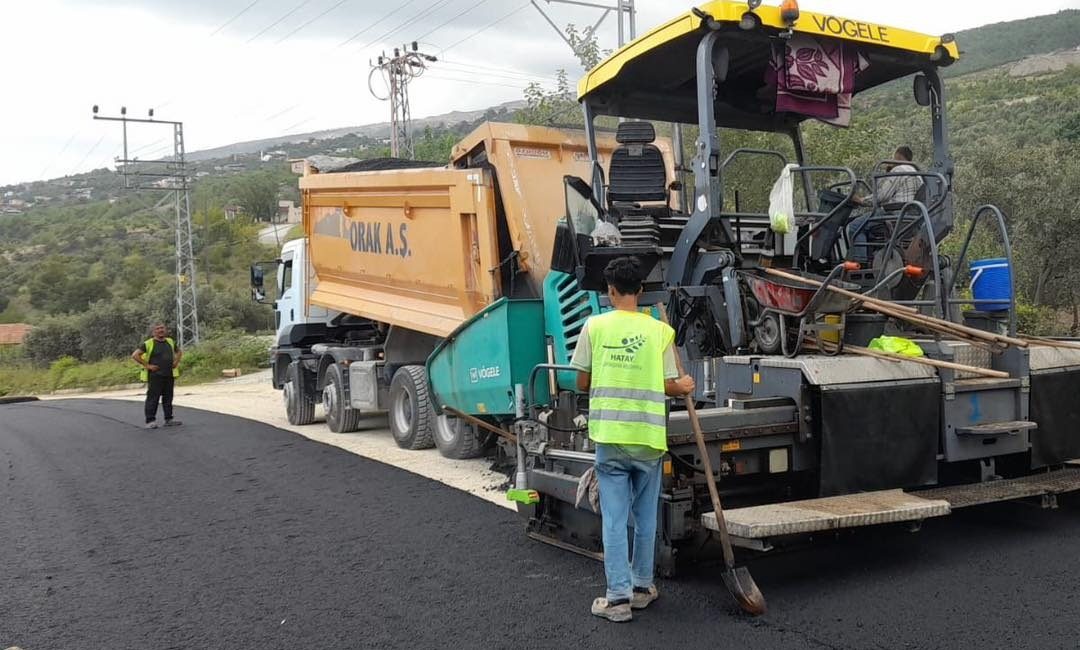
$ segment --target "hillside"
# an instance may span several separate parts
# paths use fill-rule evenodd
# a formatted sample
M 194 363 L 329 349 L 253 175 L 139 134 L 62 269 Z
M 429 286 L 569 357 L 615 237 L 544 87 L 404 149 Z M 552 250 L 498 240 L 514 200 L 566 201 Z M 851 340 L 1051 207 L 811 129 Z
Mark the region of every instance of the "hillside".
M 294 150 L 296 145 L 339 140 L 351 136 L 381 140 L 390 136 L 390 122 L 379 123 L 325 130 L 300 134 L 254 140 L 227 145 L 220 147 L 192 152 L 187 156 L 193 161 L 204 161 L 260 152 L 264 150 L 285 148 Z M 435 127 L 441 125 L 456 125 L 462 123 L 473 123 L 488 116 L 509 115 L 524 105 L 524 101 L 512 101 L 485 109 L 470 111 L 454 111 L 439 115 L 413 119 L 414 129 L 420 133 L 425 127 Z
M 1057 13 L 1020 20 L 998 23 L 958 32 L 956 36 L 961 52 L 961 60 L 946 70 L 946 76 L 958 76 L 1016 61 L 1031 55 L 1075 48 L 1080 44 L 1080 10 L 1064 10 Z

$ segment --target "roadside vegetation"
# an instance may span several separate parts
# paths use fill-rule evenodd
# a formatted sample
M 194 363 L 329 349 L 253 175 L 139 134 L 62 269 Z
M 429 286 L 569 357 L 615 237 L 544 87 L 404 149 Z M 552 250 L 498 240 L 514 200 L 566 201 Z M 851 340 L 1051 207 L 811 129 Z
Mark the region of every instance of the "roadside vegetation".
M 87 362 L 66 354 L 48 363 L 37 363 L 27 355 L 26 345 L 7 349 L 0 356 L 0 397 L 12 395 L 41 394 L 70 389 L 89 389 L 117 387 L 139 382 L 139 368 L 129 358 L 109 357 Z M 181 366 L 180 385 L 200 383 L 220 378 L 222 369 L 238 369 L 243 373 L 252 372 L 267 364 L 267 351 L 271 341 L 270 336 L 245 334 L 241 330 L 222 334 L 206 340 L 185 352 Z M 136 347 L 135 343 L 130 345 L 129 353 Z

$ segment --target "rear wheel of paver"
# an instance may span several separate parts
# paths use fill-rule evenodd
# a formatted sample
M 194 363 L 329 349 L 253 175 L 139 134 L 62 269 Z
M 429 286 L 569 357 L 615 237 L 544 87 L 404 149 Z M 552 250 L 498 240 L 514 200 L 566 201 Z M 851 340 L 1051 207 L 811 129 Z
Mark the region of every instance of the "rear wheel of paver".
M 452 459 L 465 459 L 478 457 L 484 452 L 483 441 L 475 426 L 458 418 L 444 414 L 436 418 L 434 437 L 435 445 L 443 456 Z
M 306 388 L 305 374 L 299 363 L 293 362 L 288 365 L 286 373 L 286 380 L 283 385 L 283 396 L 288 422 L 293 425 L 304 425 L 311 424 L 315 417 L 315 399 L 311 391 Z
M 348 407 L 342 367 L 336 362 L 327 367 L 324 378 L 323 403 L 328 428 L 335 433 L 345 433 L 357 430 L 361 412 Z
M 411 365 L 399 368 L 391 381 L 389 393 L 390 406 L 389 415 L 389 423 L 392 434 L 399 447 L 413 450 L 431 448 L 434 444 L 432 437 L 434 415 L 430 402 L 426 371 L 423 366 Z

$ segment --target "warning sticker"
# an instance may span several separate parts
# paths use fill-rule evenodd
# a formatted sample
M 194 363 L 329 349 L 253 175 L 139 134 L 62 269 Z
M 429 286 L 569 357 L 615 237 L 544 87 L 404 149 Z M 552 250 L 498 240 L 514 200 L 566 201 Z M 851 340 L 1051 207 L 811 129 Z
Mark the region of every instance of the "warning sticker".
M 552 155 L 550 150 L 531 147 L 513 147 L 514 155 L 520 158 L 543 159 L 551 159 Z

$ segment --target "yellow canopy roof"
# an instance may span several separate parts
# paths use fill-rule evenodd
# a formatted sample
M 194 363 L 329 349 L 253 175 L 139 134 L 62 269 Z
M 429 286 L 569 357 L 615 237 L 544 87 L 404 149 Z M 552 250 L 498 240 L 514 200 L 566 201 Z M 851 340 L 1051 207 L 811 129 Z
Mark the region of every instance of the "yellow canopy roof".
M 737 25 L 749 9 L 745 1 L 715 0 L 655 28 L 616 51 L 587 73 L 580 81 L 578 87 L 579 100 L 599 99 L 599 104 L 614 107 L 631 86 L 650 86 L 657 99 L 687 85 L 695 77 L 695 47 L 708 29 L 698 12 L 706 14 L 729 29 L 726 39 L 742 50 L 732 53 L 732 68 L 736 74 L 729 80 L 746 86 L 752 82 L 751 73 L 762 72 L 768 60 L 771 44 L 778 33 L 787 29 L 776 6 L 761 6 L 753 11 L 761 25 L 753 31 L 741 31 Z M 927 35 L 887 26 L 803 10 L 794 28 L 795 32 L 858 44 L 862 53 L 871 60 L 872 66 L 857 83 L 856 92 L 912 73 L 931 65 L 948 65 L 960 57 L 956 43 L 950 38 Z M 622 86 L 621 91 L 610 86 Z

